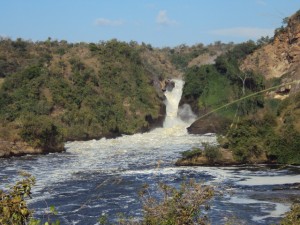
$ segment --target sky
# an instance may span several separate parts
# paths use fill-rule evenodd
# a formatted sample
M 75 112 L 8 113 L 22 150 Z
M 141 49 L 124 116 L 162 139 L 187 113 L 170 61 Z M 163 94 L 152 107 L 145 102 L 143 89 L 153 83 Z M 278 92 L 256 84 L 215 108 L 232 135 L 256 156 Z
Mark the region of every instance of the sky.
M 207 44 L 217 41 L 239 43 L 250 39 L 256 40 L 262 36 L 273 36 L 274 30 L 282 25 L 283 18 L 288 17 L 300 9 L 300 0 L 151 0 L 32 0 L 0 0 L 0 36 L 14 39 L 19 38 L 35 41 L 42 41 L 50 37 L 54 40 L 66 40 L 70 42 L 96 42 L 109 40 L 115 38 L 119 40 L 128 42 L 132 40 L 141 43 L 150 44 L 155 47 L 173 47 L 181 44 L 192 45 L 200 43 Z

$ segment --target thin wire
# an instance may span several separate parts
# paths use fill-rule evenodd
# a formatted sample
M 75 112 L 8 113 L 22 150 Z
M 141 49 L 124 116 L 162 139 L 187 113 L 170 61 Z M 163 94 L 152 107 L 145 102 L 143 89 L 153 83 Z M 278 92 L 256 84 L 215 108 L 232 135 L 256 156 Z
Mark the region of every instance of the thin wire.
M 201 119 L 215 112 L 227 107 L 243 100 L 249 98 L 263 93 L 271 90 L 279 88 L 279 87 L 291 84 L 298 82 L 300 82 L 300 80 L 296 80 L 288 83 L 278 85 L 261 91 L 254 93 L 251 94 L 241 98 L 233 101 L 224 105 L 213 110 L 197 118 L 200 119 Z

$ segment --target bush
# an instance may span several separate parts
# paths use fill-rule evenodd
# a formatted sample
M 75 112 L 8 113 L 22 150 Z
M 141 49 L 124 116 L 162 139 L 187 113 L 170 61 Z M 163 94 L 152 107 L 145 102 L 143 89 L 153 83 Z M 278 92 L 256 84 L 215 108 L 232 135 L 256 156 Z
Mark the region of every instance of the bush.
M 42 221 L 33 218 L 33 211 L 28 208 L 26 200 L 31 197 L 31 191 L 32 187 L 35 183 L 35 178 L 29 174 L 25 172 L 21 172 L 20 174 L 24 179 L 20 181 L 17 181 L 15 185 L 10 187 L 9 190 L 5 191 L 0 189 L 0 225 L 40 225 Z M 48 216 L 48 221 L 43 225 L 58 225 L 61 223 L 57 220 L 56 222 L 50 222 L 50 218 Z M 50 210 L 50 214 L 57 214 L 55 208 L 51 205 Z
M 294 204 L 291 208 L 291 210 L 287 213 L 286 214 L 282 221 L 279 223 L 282 225 L 295 225 L 300 224 L 300 204 Z
M 32 215 L 33 211 L 29 209 L 26 202 L 26 198 L 29 198 L 31 194 L 31 188 L 35 183 L 35 178 L 25 173 L 23 173 L 24 179 L 18 182 L 7 191 L 0 190 L 0 224 L 7 225 L 26 225 Z
M 179 189 L 164 184 L 160 184 L 159 188 L 162 194 L 162 197 L 157 199 L 149 194 L 149 188 L 147 185 L 141 193 L 141 197 L 143 205 L 144 213 L 144 218 L 141 224 L 154 225 L 171 225 L 194 224 L 207 224 L 207 218 L 201 214 L 201 207 L 205 206 L 209 200 L 213 197 L 214 193 L 213 189 L 208 186 L 204 186 L 200 184 L 195 182 L 193 179 L 188 182 L 183 182 Z
M 204 154 L 207 159 L 211 162 L 215 162 L 221 159 L 222 156 L 220 150 L 218 146 L 214 146 L 207 144 L 209 143 L 205 143 L 203 144 L 204 146 Z
M 251 161 L 251 159 L 260 157 L 263 151 L 269 151 L 270 138 L 275 136 L 272 126 L 273 120 L 268 123 L 268 120 L 260 119 L 256 118 L 248 118 L 239 122 L 228 131 L 227 137 L 229 144 L 229 149 L 233 151 L 235 159 L 241 162 L 247 162 Z
M 34 116 L 30 115 L 26 117 L 25 116 L 23 123 L 23 127 L 22 127 L 20 135 L 23 140 L 31 144 L 35 147 L 40 147 L 43 149 L 53 151 L 57 150 L 61 150 L 63 147 L 64 136 L 62 131 L 61 130 L 49 117 L 45 116 Z
M 195 157 L 201 156 L 203 152 L 203 150 L 199 148 L 193 148 L 190 150 L 188 150 L 181 153 L 181 154 L 184 159 L 189 159 Z

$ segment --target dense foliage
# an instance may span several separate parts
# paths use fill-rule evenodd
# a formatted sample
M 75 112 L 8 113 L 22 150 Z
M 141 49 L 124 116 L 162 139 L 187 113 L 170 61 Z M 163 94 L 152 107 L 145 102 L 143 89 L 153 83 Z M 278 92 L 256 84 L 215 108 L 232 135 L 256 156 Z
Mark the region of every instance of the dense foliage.
M 299 143 L 300 137 L 300 125 L 297 119 L 300 115 L 299 108 L 300 94 L 295 94 L 282 101 L 270 98 L 265 98 L 261 95 L 245 99 L 216 112 L 215 116 L 232 120 L 225 132 L 222 129 L 222 134 L 226 135 L 227 147 L 232 150 L 235 158 L 239 162 L 249 162 L 264 161 L 294 164 L 300 164 L 300 158 Z M 262 76 L 249 71 L 243 72 L 239 69 L 239 65 L 242 59 L 255 50 L 258 45 L 250 41 L 238 45 L 226 53 L 217 58 L 215 65 L 206 65 L 199 67 L 193 67 L 188 69 L 185 74 L 185 84 L 183 92 L 183 100 L 192 104 L 192 109 L 200 115 L 212 110 L 220 107 L 232 101 L 257 92 L 264 89 L 265 85 L 278 85 L 278 80 L 265 82 Z M 204 118 L 198 121 L 205 120 Z
M 227 136 L 229 147 L 233 152 L 237 160 L 244 162 L 255 161 L 255 159 L 266 155 L 266 156 L 270 162 L 277 162 L 285 164 L 300 164 L 300 153 L 299 149 L 300 139 L 300 129 L 298 120 L 300 113 L 299 109 L 300 101 L 300 93 L 291 96 L 283 101 L 275 100 L 270 99 L 266 101 L 265 108 L 257 113 L 246 117 L 241 120 L 229 129 Z
M 264 88 L 262 75 L 260 76 L 251 72 L 242 72 L 239 68 L 239 61 L 243 59 L 248 54 L 254 51 L 256 47 L 255 43 L 250 41 L 245 43 L 237 45 L 226 53 L 218 57 L 215 65 L 206 65 L 199 67 L 193 67 L 187 70 L 185 74 L 185 85 L 183 91 L 183 97 L 184 101 L 191 102 L 193 110 L 196 112 L 205 112 L 223 105 L 233 100 L 254 92 L 261 90 Z M 263 99 L 259 97 L 246 100 L 239 104 L 238 114 L 243 115 L 254 112 L 263 105 Z M 226 112 L 222 112 L 223 116 L 227 113 L 231 119 L 235 114 L 236 110 L 236 106 L 232 107 L 229 107 Z
M 0 126 L 6 130 L 15 129 L 14 140 L 20 140 L 25 141 L 36 147 L 52 149 L 61 148 L 63 140 L 87 139 L 124 134 L 130 134 L 140 131 L 149 129 L 149 121 L 154 121 L 162 116 L 163 103 L 158 90 L 153 85 L 153 80 L 157 78 L 145 67 L 140 56 L 142 50 L 141 47 L 114 40 L 97 44 L 69 44 L 64 41 L 59 42 L 49 40 L 35 43 L 24 41 L 20 39 L 13 41 L 9 39 L 1 39 L 0 48 L 6 51 L 0 51 L 0 66 L 1 76 L 5 78 L 0 88 Z

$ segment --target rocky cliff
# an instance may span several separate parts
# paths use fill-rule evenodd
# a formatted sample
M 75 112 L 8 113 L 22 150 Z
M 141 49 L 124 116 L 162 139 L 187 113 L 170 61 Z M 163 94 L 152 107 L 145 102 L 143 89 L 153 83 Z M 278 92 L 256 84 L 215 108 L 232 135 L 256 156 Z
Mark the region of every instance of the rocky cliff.
M 261 73 L 266 79 L 279 78 L 285 75 L 293 80 L 300 79 L 300 10 L 288 19 L 286 27 L 282 27 L 275 30 L 275 35 L 272 41 L 258 49 L 254 53 L 249 55 L 242 63 L 240 68 L 244 71 L 248 70 L 252 70 L 256 72 Z M 295 85 L 291 88 L 294 90 L 300 88 Z

